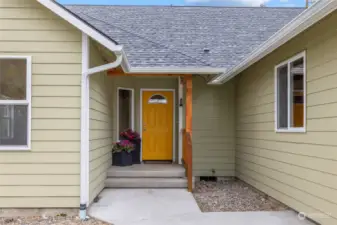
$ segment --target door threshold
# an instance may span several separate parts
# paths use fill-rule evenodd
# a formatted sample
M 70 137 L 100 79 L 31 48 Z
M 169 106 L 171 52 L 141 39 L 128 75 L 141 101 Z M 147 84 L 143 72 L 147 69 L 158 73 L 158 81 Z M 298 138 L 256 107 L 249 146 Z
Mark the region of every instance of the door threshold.
M 171 160 L 144 160 L 143 163 L 146 164 L 173 164 L 173 161 Z

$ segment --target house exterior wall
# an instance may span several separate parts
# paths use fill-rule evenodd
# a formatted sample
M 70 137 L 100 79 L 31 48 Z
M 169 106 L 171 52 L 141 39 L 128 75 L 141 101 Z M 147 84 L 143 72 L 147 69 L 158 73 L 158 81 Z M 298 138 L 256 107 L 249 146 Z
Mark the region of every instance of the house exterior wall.
M 107 175 L 107 171 L 112 162 L 112 156 L 111 152 L 113 140 L 112 108 L 112 84 L 108 82 L 109 77 L 106 76 L 106 72 L 90 75 L 90 108 L 89 143 L 89 198 L 89 203 L 91 203 L 98 194 L 102 191 L 105 186 L 105 182 Z M 90 51 L 90 67 L 96 67 L 105 64 L 99 52 L 91 40 Z
M 220 177 L 225 176 L 235 176 L 235 110 L 234 97 L 235 91 L 233 81 L 221 86 L 210 86 L 201 76 L 193 76 L 193 110 L 192 135 L 193 157 L 193 176 L 216 176 Z
M 25 151 L 0 151 L 0 208 L 9 207 L 9 208 L 22 207 L 36 208 L 43 207 L 79 207 L 80 183 L 80 95 L 81 73 L 81 33 L 69 24 L 56 16 L 33 0 L 0 0 L 0 55 L 7 55 L 32 56 L 32 109 L 31 150 Z
M 297 211 L 304 212 L 312 219 L 324 225 L 330 225 L 337 224 L 337 110 L 337 30 L 332 28 L 337 22 L 337 12 L 334 13 L 280 48 L 241 74 L 236 80 L 237 84 L 236 101 L 236 132 L 237 136 L 236 143 L 236 176 L 262 191 L 286 204 Z M 307 65 L 307 78 L 306 82 L 307 88 L 307 127 L 305 133 L 275 133 L 274 105 L 275 103 L 274 66 L 306 49 Z

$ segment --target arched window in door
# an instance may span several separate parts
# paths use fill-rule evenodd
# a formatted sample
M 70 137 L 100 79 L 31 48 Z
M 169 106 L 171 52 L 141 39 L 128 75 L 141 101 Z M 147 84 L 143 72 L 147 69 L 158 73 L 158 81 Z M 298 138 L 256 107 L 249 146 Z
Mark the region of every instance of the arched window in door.
M 149 100 L 148 103 L 151 104 L 167 104 L 167 100 L 164 96 L 157 94 L 153 95 Z

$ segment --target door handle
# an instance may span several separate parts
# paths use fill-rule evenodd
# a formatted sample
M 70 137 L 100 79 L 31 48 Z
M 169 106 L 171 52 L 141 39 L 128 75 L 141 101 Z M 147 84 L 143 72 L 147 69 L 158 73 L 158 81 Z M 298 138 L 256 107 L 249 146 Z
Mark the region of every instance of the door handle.
M 143 126 L 143 131 L 146 131 L 146 125 Z

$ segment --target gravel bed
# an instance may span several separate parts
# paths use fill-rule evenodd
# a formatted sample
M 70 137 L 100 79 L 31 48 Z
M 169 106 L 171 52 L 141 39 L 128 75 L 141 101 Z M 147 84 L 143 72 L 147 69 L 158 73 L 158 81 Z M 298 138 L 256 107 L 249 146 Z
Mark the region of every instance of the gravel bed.
M 232 180 L 228 181 L 208 182 L 203 181 L 196 182 L 196 186 L 193 194 L 202 212 L 224 212 L 247 211 L 283 211 L 288 209 L 288 207 L 274 199 L 258 191 L 252 187 L 241 181 Z
M 110 225 L 110 224 L 91 218 L 85 221 L 80 220 L 79 216 L 73 217 L 72 217 L 64 215 L 52 217 L 27 217 L 5 218 L 1 218 L 0 216 L 0 224 L 3 225 L 83 225 Z

